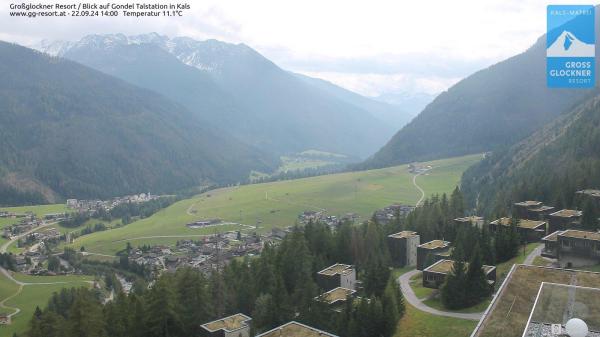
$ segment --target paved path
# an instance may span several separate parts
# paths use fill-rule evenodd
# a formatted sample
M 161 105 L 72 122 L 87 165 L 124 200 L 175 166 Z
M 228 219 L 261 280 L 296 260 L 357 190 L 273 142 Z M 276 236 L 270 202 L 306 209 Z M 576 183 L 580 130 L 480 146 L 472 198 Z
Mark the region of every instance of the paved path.
M 412 181 L 413 185 L 418 189 L 421 194 L 421 196 L 419 200 L 417 202 L 415 206 L 417 207 L 422 203 L 425 198 L 425 191 L 416 183 L 416 179 L 418 176 L 423 174 L 429 171 L 430 169 L 423 171 L 414 175 Z
M 523 264 L 528 265 L 532 265 L 535 258 L 535 257 L 540 256 L 541 256 L 541 253 L 544 246 L 545 245 L 541 244 L 533 250 L 525 259 L 523 263 Z
M 410 285 L 410 278 L 421 271 L 416 270 L 408 272 L 399 277 L 398 282 L 399 282 L 405 299 L 413 306 L 419 310 L 438 316 L 442 316 L 470 320 L 479 321 L 483 314 L 484 313 L 460 313 L 443 311 L 432 308 L 426 305 L 420 300 L 416 296 L 413 291 Z

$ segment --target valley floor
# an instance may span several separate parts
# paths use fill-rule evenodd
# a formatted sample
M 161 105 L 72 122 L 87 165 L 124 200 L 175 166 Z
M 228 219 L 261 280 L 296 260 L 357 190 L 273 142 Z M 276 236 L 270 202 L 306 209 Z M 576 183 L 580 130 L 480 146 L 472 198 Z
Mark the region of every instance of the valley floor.
M 89 256 L 108 257 L 113 256 L 129 242 L 134 246 L 145 244 L 171 244 L 184 238 L 192 238 L 233 230 L 266 232 L 272 228 L 293 225 L 301 212 L 308 210 L 324 210 L 327 214 L 339 216 L 352 212 L 359 214 L 362 220 L 368 219 L 374 211 L 394 203 L 416 205 L 423 197 L 438 193 L 448 193 L 457 185 L 464 169 L 481 159 L 481 154 L 428 162 L 432 169 L 419 175 L 417 185 L 406 165 L 376 170 L 336 174 L 293 180 L 218 189 L 178 202 L 148 218 L 136 221 L 126 226 L 80 237 L 72 244 L 76 248 L 83 246 Z M 53 293 L 65 287 L 91 286 L 92 276 L 67 276 L 39 277 L 13 273 L 9 275 L 0 274 L 0 311 L 14 313 L 12 325 L 0 326 L 0 336 L 10 336 L 15 332 L 19 333 L 24 331 L 36 306 L 43 307 Z M 436 317 L 419 311 L 407 304 L 408 312 L 398 336 L 406 336 L 407 329 L 417 329 L 424 324 L 432 329 L 436 326 L 443 327 L 451 318 Z M 53 213 L 66 210 L 63 205 L 52 205 L 14 208 L 9 210 L 16 212 L 31 210 L 38 214 Z M 223 225 L 198 229 L 187 228 L 186 223 L 209 218 L 219 218 L 223 220 Z M 457 331 L 471 331 L 473 322 L 460 320 L 455 322 Z M 17 251 L 15 243 L 4 240 L 0 244 L 10 251 Z M 424 319 L 437 323 L 417 323 Z M 72 229 L 58 228 L 62 233 Z M 0 228 L 8 224 L 0 221 Z M 419 336 L 410 332 L 409 336 Z

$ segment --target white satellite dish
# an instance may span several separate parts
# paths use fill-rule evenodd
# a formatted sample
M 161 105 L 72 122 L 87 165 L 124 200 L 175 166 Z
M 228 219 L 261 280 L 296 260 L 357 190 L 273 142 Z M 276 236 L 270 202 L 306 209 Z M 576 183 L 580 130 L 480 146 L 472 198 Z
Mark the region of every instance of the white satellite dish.
M 586 323 L 582 320 L 578 318 L 572 318 L 567 322 L 565 327 L 566 329 L 567 334 L 571 337 L 586 337 L 588 333 L 588 327 Z

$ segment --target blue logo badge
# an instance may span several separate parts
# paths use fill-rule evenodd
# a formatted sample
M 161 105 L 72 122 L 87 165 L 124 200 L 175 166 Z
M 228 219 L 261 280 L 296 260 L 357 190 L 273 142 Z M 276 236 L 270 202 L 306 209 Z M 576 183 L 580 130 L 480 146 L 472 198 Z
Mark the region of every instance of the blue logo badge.
M 546 70 L 548 87 L 555 88 L 590 88 L 595 86 L 595 18 L 594 5 L 548 5 L 547 10 L 547 61 Z

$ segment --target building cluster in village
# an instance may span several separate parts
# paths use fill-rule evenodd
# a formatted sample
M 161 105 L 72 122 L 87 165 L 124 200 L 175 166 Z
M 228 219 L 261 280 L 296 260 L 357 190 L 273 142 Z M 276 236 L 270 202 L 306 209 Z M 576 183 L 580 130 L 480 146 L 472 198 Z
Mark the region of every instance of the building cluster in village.
M 43 224 L 43 220 L 38 218 L 32 212 L 22 213 L 0 212 L 0 218 L 10 218 L 15 219 L 16 223 L 10 225 L 3 228 L 2 237 L 8 239 L 23 234 L 32 230 L 39 226 Z
M 251 234 L 245 234 L 241 232 L 227 232 L 227 233 L 211 235 L 194 240 L 179 240 L 173 248 L 165 245 L 158 245 L 132 249 L 129 254 L 129 260 L 138 264 L 150 267 L 153 272 L 158 273 L 165 271 L 173 271 L 181 267 L 190 267 L 198 269 L 204 273 L 209 274 L 214 270 L 221 269 L 234 258 L 246 256 L 259 255 L 263 248 L 265 238 L 253 233 Z
M 538 201 L 522 201 L 514 204 L 513 211 L 513 218 L 506 217 L 490 221 L 487 225 L 490 231 L 495 232 L 504 227 L 511 227 L 513 220 L 523 242 L 529 243 L 541 241 L 545 244 L 541 255 L 548 258 L 557 259 L 554 263 L 557 267 L 568 268 L 591 266 L 600 264 L 600 233 L 582 229 L 582 211 L 567 209 L 557 210 Z M 422 282 L 424 287 L 439 288 L 452 269 L 454 262 L 451 258 L 452 245 L 449 241 L 437 240 L 421 243 L 418 233 L 411 231 L 402 231 L 388 236 L 392 258 L 397 266 L 413 266 L 422 271 Z M 469 216 L 454 219 L 455 226 L 476 226 L 480 228 L 486 225 L 484 218 L 477 216 Z M 494 285 L 496 280 L 496 270 L 494 266 L 484 266 L 484 272 L 490 285 Z M 593 198 L 600 203 L 600 190 L 584 190 L 576 192 L 580 195 Z
M 318 285 L 325 291 L 322 295 L 316 297 L 315 301 L 322 301 L 328 305 L 332 310 L 339 312 L 346 301 L 356 299 L 355 295 L 360 284 L 356 277 L 356 269 L 351 265 L 337 263 L 318 272 L 316 276 Z M 251 325 L 252 317 L 239 313 L 210 322 L 201 325 L 202 331 L 202 335 L 206 337 L 251 337 Z M 335 335 L 327 332 L 295 321 L 291 321 L 273 329 L 257 335 L 254 337 L 301 337 L 338 337 Z
M 89 200 L 67 199 L 66 204 L 67 208 L 82 213 L 92 213 L 100 209 L 108 211 L 119 205 L 129 203 L 141 203 L 151 201 L 159 198 L 160 196 L 149 193 L 141 193 L 132 195 L 117 197 L 107 200 Z

